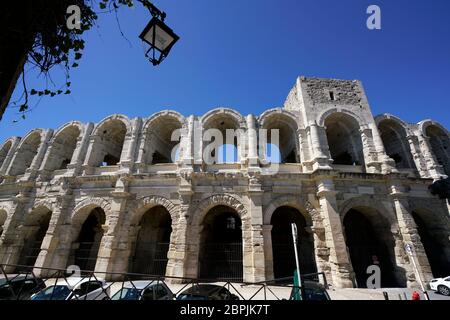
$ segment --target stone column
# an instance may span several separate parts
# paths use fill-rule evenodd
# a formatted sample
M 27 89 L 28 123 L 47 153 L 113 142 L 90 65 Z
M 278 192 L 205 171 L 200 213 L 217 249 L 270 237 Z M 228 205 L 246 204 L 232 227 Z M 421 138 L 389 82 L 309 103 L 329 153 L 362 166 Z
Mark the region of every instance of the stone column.
M 407 287 L 419 287 L 413 265 L 414 264 L 410 261 L 411 257 L 405 252 L 405 245 L 408 244 L 412 245 L 414 249 L 414 258 L 423 282 L 427 282 L 433 278 L 430 265 L 418 233 L 416 225 L 410 211 L 407 195 L 404 192 L 403 188 L 398 185 L 393 184 L 391 187 L 391 192 L 390 194 L 397 218 L 398 223 L 402 240 L 398 239 L 396 245 L 396 264 L 406 269 Z
M 367 173 L 381 173 L 382 169 L 382 164 L 378 160 L 377 153 L 373 139 L 373 134 L 372 136 L 373 131 L 369 128 L 361 128 L 360 131 L 361 138 L 364 158 L 364 162 L 366 169 Z
M 249 167 L 257 167 L 258 165 L 258 159 L 257 148 L 258 140 L 255 122 L 255 117 L 252 115 L 248 115 L 246 119 L 247 123 L 248 143 L 248 155 L 247 153 L 248 163 Z
M 168 255 L 168 261 L 166 269 L 166 276 L 173 277 L 185 277 L 185 265 L 187 257 L 187 242 L 188 222 L 190 206 L 190 195 L 180 196 L 181 202 L 177 221 L 172 222 L 173 225 L 169 250 Z M 181 282 L 181 281 L 173 279 L 167 279 L 173 282 Z
M 313 161 L 313 170 L 320 169 L 331 169 L 330 162 L 331 164 L 330 157 L 323 149 L 323 145 L 321 137 L 324 133 L 324 129 L 315 123 L 311 123 L 307 129 L 309 130 L 311 142 L 311 146 Z
M 138 141 L 142 124 L 142 120 L 140 118 L 136 118 L 131 121 L 131 132 L 127 132 L 125 139 L 120 161 L 120 167 L 119 171 L 122 173 L 128 173 L 132 172 L 135 159 L 136 146 L 138 145 Z
M 112 272 L 123 273 L 127 272 L 129 255 L 130 255 L 128 239 L 128 231 L 124 227 L 124 223 L 127 206 L 130 196 L 127 192 L 122 192 L 112 192 L 111 212 L 107 212 L 107 223 L 104 228 L 105 232 L 101 240 L 99 251 L 95 268 L 95 271 L 98 276 L 110 280 L 120 279 L 120 276 L 116 275 L 105 275 L 106 272 Z
M 428 178 L 429 177 L 428 170 L 426 164 L 426 162 L 421 151 L 420 151 L 418 138 L 416 136 L 412 135 L 407 135 L 407 140 L 409 144 L 414 163 L 419 173 L 420 177 L 424 178 Z
M 345 242 L 341 220 L 337 207 L 336 198 L 336 192 L 334 188 L 334 182 L 330 179 L 325 179 L 317 182 L 318 188 L 317 196 L 319 200 L 321 214 L 323 218 L 323 224 L 325 231 L 325 237 L 326 245 L 330 250 L 330 256 L 329 260 L 331 269 L 331 281 L 334 286 L 338 288 L 344 288 L 353 287 L 353 272 L 347 250 L 347 247 Z
M 76 147 L 72 156 L 70 164 L 66 167 L 71 171 L 73 176 L 75 176 L 81 173 L 81 167 L 86 159 L 86 153 L 88 148 L 90 135 L 94 127 L 93 123 L 89 123 L 84 126 L 84 130 L 80 136 L 78 137 Z
M 68 217 L 70 221 L 70 203 L 72 199 L 72 194 L 71 190 L 67 188 L 67 185 L 64 185 L 61 193 L 58 197 L 58 203 L 54 207 L 47 231 L 42 243 L 40 252 L 34 267 L 64 269 L 67 267 L 67 260 L 69 256 L 72 242 L 71 232 L 72 226 L 66 222 Z M 53 271 L 50 271 L 36 268 L 34 271 L 37 276 L 46 276 Z
M 397 170 L 395 167 L 395 161 L 387 156 L 384 146 L 384 144 L 379 133 L 378 128 L 374 122 L 369 123 L 369 127 L 371 131 L 373 142 L 374 148 L 377 154 L 376 158 L 378 162 L 381 167 L 377 167 L 382 171 L 378 173 L 386 174 Z
M 271 232 L 273 227 L 272 225 L 262 225 L 263 242 L 264 242 L 263 246 L 264 250 L 265 266 L 265 280 L 270 280 L 274 279 L 273 257 L 273 253 L 272 238 Z
M 97 163 L 96 154 L 97 150 L 95 150 L 96 146 L 97 146 L 101 139 L 100 136 L 96 135 L 91 135 L 89 139 L 89 144 L 87 150 L 85 159 L 82 167 L 83 169 L 83 175 L 90 175 L 94 173 L 95 169 L 95 167 L 99 164 Z
M 429 137 L 426 136 L 422 134 L 419 134 L 418 137 L 420 148 L 421 151 L 426 162 L 426 166 L 428 171 L 431 178 L 436 179 L 437 179 L 444 175 L 444 172 L 442 166 L 438 164 L 438 163 L 432 151 L 432 149 L 429 141 Z

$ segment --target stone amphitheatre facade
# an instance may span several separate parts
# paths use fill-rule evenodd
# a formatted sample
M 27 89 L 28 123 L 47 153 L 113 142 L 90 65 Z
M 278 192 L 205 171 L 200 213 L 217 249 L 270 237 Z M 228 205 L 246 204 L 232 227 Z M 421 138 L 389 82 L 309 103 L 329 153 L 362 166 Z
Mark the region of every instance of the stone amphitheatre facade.
M 185 116 L 167 109 L 146 118 L 130 119 L 123 115 L 113 115 L 96 124 L 73 121 L 56 130 L 36 129 L 22 138 L 12 137 L 0 146 L 0 259 L 3 264 L 65 269 L 72 264 L 98 272 L 133 272 L 192 278 L 220 278 L 251 282 L 291 276 L 294 266 L 290 223 L 295 222 L 298 228 L 301 273 L 323 272 L 334 287 L 365 287 L 367 265 L 380 264 L 383 286 L 417 286 L 417 277 L 410 257 L 405 250 L 406 243 L 413 245 L 416 265 L 423 280 L 450 274 L 449 209 L 446 201 L 430 194 L 427 187 L 435 180 L 450 174 L 450 138 L 448 130 L 431 119 L 411 125 L 390 114 L 373 117 L 361 83 L 357 81 L 299 77 L 289 94 L 283 107 L 271 109 L 258 116 L 241 114 L 231 108 L 217 108 L 201 116 Z M 219 161 L 207 165 L 201 157 L 206 142 L 196 138 L 209 128 L 243 130 L 246 142 L 234 161 Z M 258 158 L 257 137 L 251 129 L 279 129 L 280 162 L 275 173 L 266 168 L 271 165 Z M 172 149 L 177 142 L 170 137 L 177 128 L 180 133 L 180 147 L 175 163 L 170 162 Z M 7 265 L 6 270 L 13 272 L 15 267 Z

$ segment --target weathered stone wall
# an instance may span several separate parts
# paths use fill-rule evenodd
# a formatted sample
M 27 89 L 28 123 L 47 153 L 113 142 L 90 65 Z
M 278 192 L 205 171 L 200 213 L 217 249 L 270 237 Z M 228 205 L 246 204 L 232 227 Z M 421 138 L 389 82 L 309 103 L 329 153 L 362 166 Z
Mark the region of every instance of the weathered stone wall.
M 40 212 L 51 211 L 51 217 L 35 267 L 65 268 L 82 225 L 93 208 L 101 208 L 106 214 L 95 270 L 99 272 L 127 272 L 142 217 L 151 207 L 163 206 L 171 216 L 172 228 L 166 275 L 182 277 L 197 277 L 203 220 L 210 210 L 218 205 L 229 206 L 242 220 L 243 280 L 252 282 L 273 279 L 272 214 L 279 207 L 288 206 L 296 209 L 306 220 L 306 230 L 314 240 L 314 258 L 318 271 L 325 273 L 329 282 L 338 288 L 355 286 L 354 273 L 346 242 L 343 220 L 349 209 L 356 209 L 373 222 L 374 228 L 392 249 L 390 259 L 399 278 L 405 277 L 408 286 L 417 286 L 417 277 L 404 247 L 406 243 L 412 243 L 416 251 L 416 258 L 422 279 L 431 279 L 431 270 L 412 216 L 414 210 L 422 210 L 433 229 L 440 220 L 439 240 L 448 253 L 449 211 L 445 203 L 429 194 L 427 187 L 435 179 L 447 174 L 449 132 L 431 119 L 416 124 L 407 124 L 391 115 L 383 115 L 374 119 L 360 81 L 307 78 L 301 77 L 290 92 L 284 108 L 269 109 L 258 117 L 251 115 L 244 117 L 234 110 L 226 108 L 215 109 L 200 117 L 194 116 L 184 117 L 174 111 L 162 111 L 148 118 L 129 119 L 122 115 L 114 115 L 103 120 L 98 125 L 72 122 L 56 130 L 35 130 L 21 140 L 17 138 L 8 139 L 0 148 L 0 258 L 3 263 L 16 264 L 31 229 L 30 217 Z M 244 145 L 236 163 L 205 164 L 201 156 L 206 144 L 201 138 L 207 128 L 244 130 Z M 258 137 L 250 129 L 280 129 L 280 149 L 285 155 L 294 149 L 295 156 L 272 172 L 266 170 L 267 165 L 258 160 Z M 174 163 L 152 164 L 155 150 L 167 158 L 176 142 L 171 141 L 171 131 L 181 129 L 179 160 Z M 360 153 L 361 165 L 335 165 L 330 148 L 346 149 Z M 397 164 L 387 155 L 401 148 L 402 155 L 408 154 L 408 168 Z M 385 125 L 395 120 L 396 126 L 391 125 L 395 139 L 386 139 L 377 128 Z M 99 166 L 107 153 L 120 161 L 114 166 Z M 339 132 L 349 133 L 330 146 L 327 137 Z M 340 131 L 331 130 L 333 125 L 340 126 Z M 436 136 L 443 142 L 437 145 Z

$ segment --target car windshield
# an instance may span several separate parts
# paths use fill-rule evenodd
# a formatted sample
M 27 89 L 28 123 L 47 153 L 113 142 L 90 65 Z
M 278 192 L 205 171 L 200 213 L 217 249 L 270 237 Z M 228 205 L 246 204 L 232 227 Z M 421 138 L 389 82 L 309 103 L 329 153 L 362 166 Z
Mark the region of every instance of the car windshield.
M 70 295 L 71 291 L 67 286 L 59 285 L 55 285 L 57 286 L 51 286 L 47 288 L 44 289 L 31 298 L 33 299 L 31 300 L 64 300 Z
M 137 289 L 133 288 L 124 288 L 120 290 L 117 293 L 112 296 L 111 300 L 138 300 L 139 298 L 139 292 Z
M 208 300 L 208 297 L 204 295 L 200 295 L 186 294 L 180 294 L 177 299 L 178 300 Z

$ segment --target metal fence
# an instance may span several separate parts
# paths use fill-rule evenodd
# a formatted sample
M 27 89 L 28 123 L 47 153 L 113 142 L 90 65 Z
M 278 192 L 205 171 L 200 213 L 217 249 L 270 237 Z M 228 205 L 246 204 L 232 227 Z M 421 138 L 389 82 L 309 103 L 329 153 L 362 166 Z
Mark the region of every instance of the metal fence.
M 203 254 L 201 254 L 200 263 L 200 269 L 199 271 L 200 277 L 210 279 L 216 279 L 218 278 L 233 281 L 241 282 L 243 278 L 243 257 L 242 242 L 236 243 L 206 243 L 202 245 Z
M 145 288 L 159 284 L 174 288 L 173 283 L 179 284 L 172 292 L 171 298 L 175 299 L 186 290 L 201 285 L 213 283 L 220 288 L 226 289 L 235 299 L 244 300 L 293 300 L 301 289 L 292 284 L 277 285 L 277 279 L 255 283 L 235 283 L 222 279 L 199 279 L 161 276 L 133 273 L 115 273 L 81 270 L 81 278 L 65 269 L 41 268 L 29 266 L 0 264 L 0 300 L 29 300 L 33 294 L 44 291 L 57 284 L 62 285 L 66 284 L 70 294 L 71 300 L 110 300 L 115 293 L 124 288 L 135 288 L 143 282 L 138 283 L 136 279 L 147 281 Z M 322 287 L 327 288 L 325 275 L 321 273 L 304 275 L 304 279 L 322 278 L 321 282 L 326 285 Z M 81 288 L 74 286 L 73 279 L 80 279 L 89 280 L 87 285 Z M 53 291 L 45 300 L 59 300 L 60 297 L 57 292 Z M 119 281 L 104 282 L 105 278 L 122 279 Z M 6 270 L 20 270 L 22 271 L 11 275 Z M 279 289 L 283 287 L 288 294 L 281 295 Z M 37 275 L 45 273 L 45 277 Z

